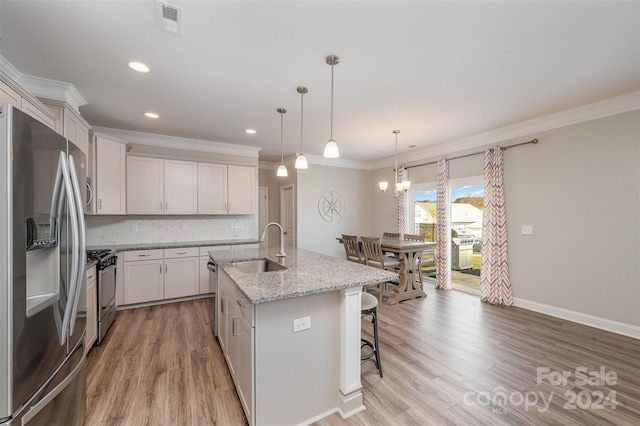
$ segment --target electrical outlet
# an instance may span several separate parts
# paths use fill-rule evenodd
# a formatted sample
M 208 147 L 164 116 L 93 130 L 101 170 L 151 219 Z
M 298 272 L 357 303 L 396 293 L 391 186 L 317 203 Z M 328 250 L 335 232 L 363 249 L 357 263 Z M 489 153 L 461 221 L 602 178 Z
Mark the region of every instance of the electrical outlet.
M 533 235 L 533 229 L 532 225 L 522 225 L 522 234 L 525 235 Z
M 138 224 L 135 223 L 131 225 L 131 231 L 134 232 L 138 232 Z
M 237 223 L 235 223 L 234 226 L 235 229 L 243 229 L 243 223 L 239 222 Z
M 307 317 L 295 319 L 293 321 L 293 332 L 299 332 L 311 328 L 311 319 L 309 316 Z
M 183 231 L 187 230 L 187 224 L 185 223 L 181 223 L 181 230 Z
M 229 229 L 233 229 L 234 228 L 234 224 L 233 222 L 229 222 Z

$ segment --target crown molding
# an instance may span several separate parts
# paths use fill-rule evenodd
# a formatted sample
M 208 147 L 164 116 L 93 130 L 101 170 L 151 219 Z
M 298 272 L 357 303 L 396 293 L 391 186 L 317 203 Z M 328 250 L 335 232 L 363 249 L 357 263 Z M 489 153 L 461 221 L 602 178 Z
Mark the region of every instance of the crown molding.
M 236 155 L 245 157 L 258 158 L 258 154 L 261 148 L 217 142 L 155 134 L 94 126 L 93 130 L 102 134 L 115 137 L 133 144 L 146 145 L 166 148 L 181 149 L 222 154 Z
M 44 78 L 27 75 L 22 74 L 18 79 L 18 83 L 31 93 L 37 97 L 51 99 L 65 102 L 73 108 L 76 112 L 80 113 L 79 107 L 87 104 L 87 102 L 73 84 Z
M 17 81 L 22 75 L 14 66 L 1 55 L 0 56 L 0 71 L 1 71 L 13 80 Z
M 475 135 L 440 144 L 421 150 L 403 154 L 398 156 L 398 161 L 405 164 L 421 159 L 437 158 L 469 149 L 481 147 L 531 135 L 541 132 L 623 113 L 640 109 L 640 90 L 630 93 L 581 106 L 549 115 L 506 126 Z M 372 169 L 393 166 L 395 157 L 390 157 L 370 164 Z

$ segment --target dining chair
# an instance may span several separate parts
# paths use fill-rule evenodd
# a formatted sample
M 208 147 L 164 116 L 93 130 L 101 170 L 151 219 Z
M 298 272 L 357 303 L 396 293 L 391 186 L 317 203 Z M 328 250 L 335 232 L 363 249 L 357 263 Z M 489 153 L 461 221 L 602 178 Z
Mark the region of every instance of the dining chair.
M 390 270 L 394 271 L 399 269 L 400 263 L 398 259 L 394 257 L 384 256 L 381 247 L 381 237 L 361 237 L 361 241 L 364 254 L 364 264 L 381 269 Z M 385 290 L 386 290 L 386 282 L 378 284 L 379 301 L 382 302 L 382 298 Z
M 424 251 L 417 257 L 416 262 L 416 267 L 418 271 L 419 282 L 422 283 L 423 281 L 422 261 L 422 257 L 425 252 Z M 425 242 L 425 237 L 421 235 L 409 234 L 404 234 L 404 240 L 406 241 L 410 241 Z
M 384 231 L 382 239 L 398 239 L 400 238 L 400 234 L 399 233 L 395 233 L 385 232 Z
M 342 239 L 345 251 L 346 256 L 346 260 L 358 263 L 365 263 L 360 249 L 360 244 L 357 236 L 353 235 L 348 235 L 342 234 Z

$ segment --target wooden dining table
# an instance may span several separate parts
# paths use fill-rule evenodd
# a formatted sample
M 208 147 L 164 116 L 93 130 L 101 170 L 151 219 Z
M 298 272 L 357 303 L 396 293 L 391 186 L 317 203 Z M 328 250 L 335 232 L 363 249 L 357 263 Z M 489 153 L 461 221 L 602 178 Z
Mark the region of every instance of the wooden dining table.
M 393 289 L 393 293 L 386 302 L 391 304 L 395 304 L 405 300 L 421 297 L 426 297 L 426 293 L 423 291 L 422 282 L 416 282 L 415 277 L 417 260 L 425 250 L 432 250 L 436 247 L 436 242 L 428 242 L 410 241 L 395 239 L 381 238 L 381 249 L 385 252 L 391 252 L 397 257 L 400 263 L 399 268 L 399 284 Z M 337 240 L 342 244 L 342 238 L 338 237 Z
M 383 251 L 392 253 L 400 260 L 399 281 L 399 285 L 393 289 L 393 294 L 388 298 L 388 303 L 393 304 L 406 300 L 426 296 L 422 286 L 423 282 L 416 282 L 415 277 L 417 260 L 422 254 L 423 250 L 431 250 L 435 248 L 436 242 L 430 242 L 408 241 L 404 240 L 383 238 L 381 241 L 381 247 Z

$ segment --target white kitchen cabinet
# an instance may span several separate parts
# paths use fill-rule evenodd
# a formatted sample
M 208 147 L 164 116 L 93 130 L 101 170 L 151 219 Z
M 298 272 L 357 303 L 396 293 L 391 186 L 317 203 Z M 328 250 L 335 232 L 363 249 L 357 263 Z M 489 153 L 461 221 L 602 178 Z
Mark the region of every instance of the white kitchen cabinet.
M 255 167 L 226 165 L 207 163 L 198 163 L 198 214 L 253 214 L 255 210 L 256 187 L 255 182 Z
M 13 106 L 21 110 L 22 102 L 22 96 L 6 84 L 0 80 L 0 104 L 5 103 L 11 104 Z
M 227 165 L 208 163 L 198 163 L 198 214 L 227 214 Z
M 219 289 L 221 300 L 220 311 L 218 317 L 220 322 L 219 327 L 219 341 L 241 402 L 243 406 L 249 425 L 253 425 L 254 401 L 254 346 L 253 307 L 242 294 L 224 270 L 219 270 Z
M 167 299 L 191 296 L 199 294 L 199 251 L 197 247 L 193 248 L 165 249 L 164 252 L 165 277 L 164 282 L 164 298 Z
M 197 163 L 189 161 L 164 160 L 164 190 L 165 214 L 197 214 L 197 203 L 198 189 Z
M 98 135 L 95 140 L 96 158 L 94 192 L 94 198 L 96 205 L 96 214 L 126 214 L 126 164 L 125 160 L 126 146 L 122 143 L 110 140 Z
M 27 99 L 23 98 L 21 103 L 21 107 L 22 111 L 31 116 L 37 119 L 51 128 L 55 130 L 55 119 L 50 116 L 46 114 L 33 103 Z
M 256 196 L 255 177 L 255 168 L 253 167 L 228 165 L 228 214 L 251 214 L 255 212 L 255 200 Z
M 155 301 L 164 299 L 164 269 L 163 250 L 141 250 L 124 252 L 124 305 Z
M 197 210 L 197 163 L 188 161 L 168 160 L 156 158 L 129 156 L 127 160 L 127 214 L 195 214 Z
M 55 116 L 54 130 L 65 137 L 81 149 L 87 156 L 88 152 L 90 126 L 79 113 L 64 101 L 53 100 L 44 98 L 39 99 Z
M 96 286 L 97 280 L 97 269 L 95 265 L 86 271 L 86 323 L 85 346 L 85 352 L 87 354 L 97 339 L 97 290 Z
M 127 192 L 127 214 L 164 214 L 164 160 L 155 158 L 128 156 L 126 160 L 127 166 L 127 179 L 126 184 Z

